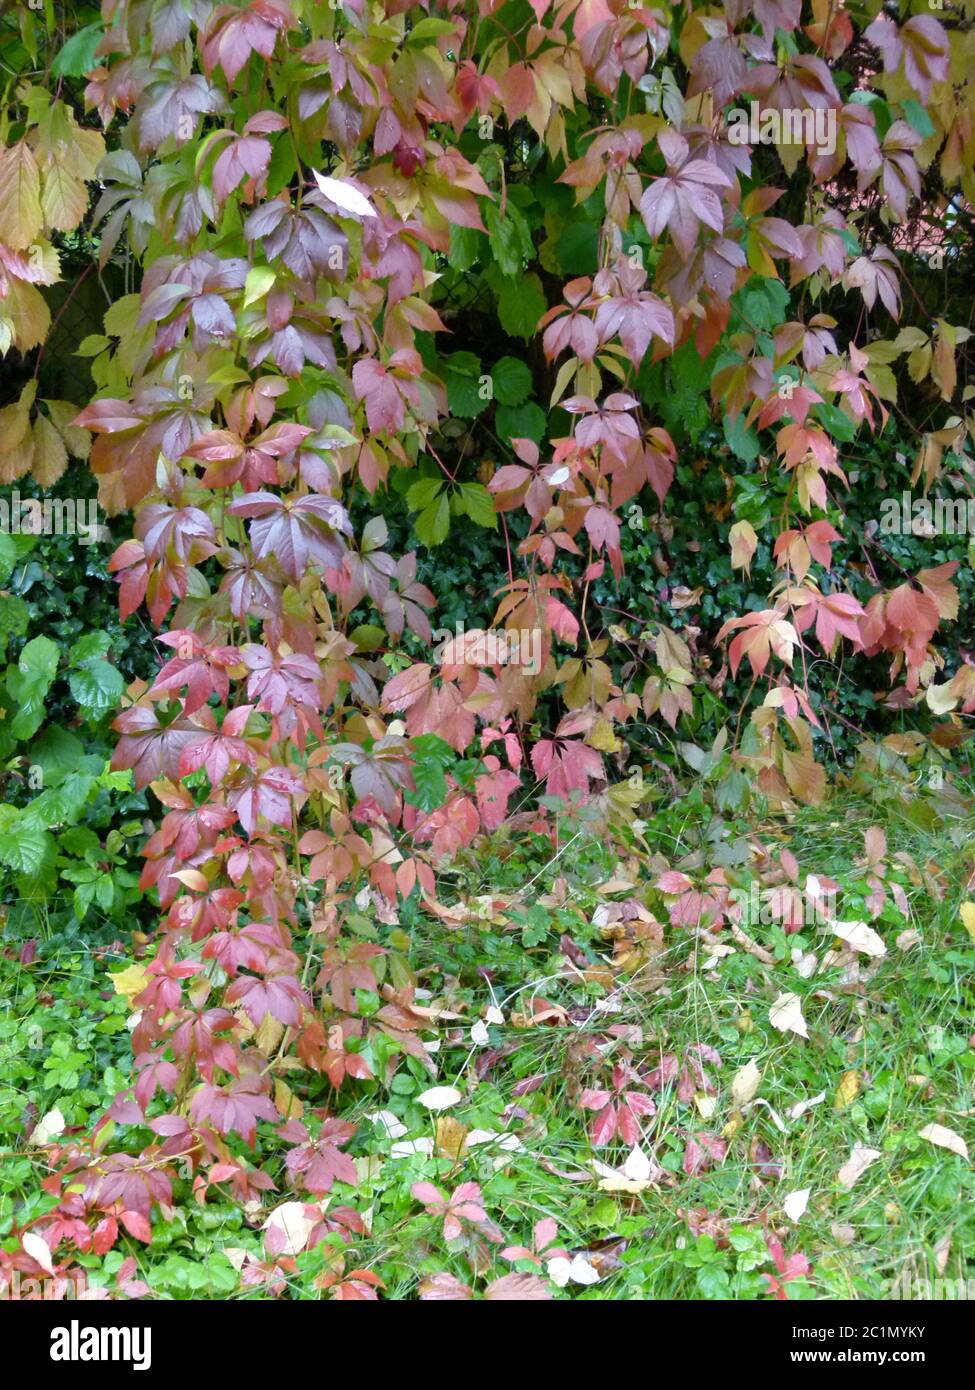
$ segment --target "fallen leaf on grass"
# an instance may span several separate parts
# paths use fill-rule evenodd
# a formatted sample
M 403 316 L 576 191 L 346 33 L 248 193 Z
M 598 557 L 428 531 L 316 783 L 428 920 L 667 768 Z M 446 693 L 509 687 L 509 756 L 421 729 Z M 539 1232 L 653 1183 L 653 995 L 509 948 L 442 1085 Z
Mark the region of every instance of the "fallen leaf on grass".
M 315 1209 L 300 1201 L 288 1201 L 276 1208 L 261 1228 L 269 1233 L 269 1250 L 276 1254 L 298 1255 L 304 1249 L 311 1232 L 322 1219 Z M 313 1215 L 306 1214 L 309 1209 Z
M 439 1086 L 428 1089 L 417 1097 L 418 1103 L 431 1110 L 438 1111 L 447 1109 L 459 1103 L 462 1099 L 462 1093 L 454 1087 L 446 1086 Z
M 840 1185 L 849 1191 L 862 1175 L 875 1161 L 881 1157 L 881 1152 L 858 1143 L 853 1148 L 849 1158 L 839 1170 L 838 1179 Z
M 49 1143 L 52 1139 L 62 1134 L 66 1124 L 65 1117 L 58 1107 L 54 1107 L 41 1118 L 30 1134 L 30 1143 L 39 1146 Z
M 829 924 L 828 930 L 840 939 L 851 949 L 872 958 L 880 958 L 886 955 L 887 951 L 886 945 L 876 931 L 863 922 L 842 922 L 836 921 Z
M 754 1097 L 760 1085 L 762 1073 L 753 1060 L 749 1060 L 736 1074 L 731 1083 L 731 1094 L 734 1105 L 739 1109 Z
M 660 1171 L 637 1144 L 631 1151 L 621 1169 L 615 1169 L 597 1160 L 593 1160 L 593 1169 L 603 1177 L 599 1184 L 600 1191 L 613 1192 L 640 1193 L 653 1183 L 656 1174 Z
M 971 940 L 975 943 L 975 902 L 971 901 L 967 901 L 961 904 L 960 911 L 960 916 L 963 924 Z
M 850 1070 L 845 1073 L 840 1082 L 835 1095 L 834 1106 L 835 1110 L 841 1110 L 848 1106 L 855 1099 L 859 1092 L 859 1073 L 855 1070 Z
M 792 1192 L 783 1201 L 783 1209 L 785 1213 L 793 1223 L 798 1223 L 806 1210 L 811 1191 L 810 1187 Z
M 954 1131 L 938 1124 L 930 1124 L 918 1131 L 920 1137 L 939 1147 L 945 1148 L 967 1160 L 970 1155 L 965 1141 Z
M 459 1159 L 464 1149 L 468 1134 L 468 1127 L 449 1116 L 443 1115 L 436 1121 L 436 1135 L 435 1150 L 437 1154 L 450 1159 Z
M 794 1121 L 799 1119 L 805 1112 L 822 1103 L 827 1099 L 825 1090 L 814 1097 L 799 1102 L 792 1106 L 788 1112 L 789 1119 Z
M 807 1026 L 803 1017 L 799 997 L 793 993 L 781 993 L 770 1009 L 769 1020 L 773 1027 L 783 1032 L 790 1031 L 803 1038 L 808 1038 Z
M 600 1274 L 585 1256 L 577 1254 L 571 1261 L 561 1257 L 557 1257 L 547 1262 L 547 1275 L 557 1287 L 564 1288 L 569 1281 L 583 1285 L 591 1285 L 599 1282 Z
M 779 1132 L 784 1134 L 788 1132 L 787 1127 L 781 1118 L 769 1102 L 763 1098 L 757 1097 L 742 1108 L 742 1115 L 746 1114 L 755 1107 L 762 1107 L 767 1109 L 772 1120 Z

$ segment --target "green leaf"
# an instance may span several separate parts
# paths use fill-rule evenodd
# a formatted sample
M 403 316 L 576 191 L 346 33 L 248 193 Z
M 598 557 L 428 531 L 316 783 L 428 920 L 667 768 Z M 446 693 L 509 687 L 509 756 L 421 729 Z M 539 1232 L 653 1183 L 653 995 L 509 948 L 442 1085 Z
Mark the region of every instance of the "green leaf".
M 849 443 L 853 441 L 856 435 L 857 427 L 855 422 L 844 412 L 837 407 L 826 401 L 813 405 L 812 412 L 833 439 L 845 443 Z
M 429 478 L 421 478 L 410 485 L 406 493 L 407 504 L 411 511 L 423 510 L 432 505 L 444 487 L 444 482 L 439 476 Z
M 588 220 L 579 220 L 568 225 L 559 238 L 555 250 L 556 257 L 564 273 L 571 276 L 593 274 L 597 268 L 600 225 Z
M 31 551 L 38 542 L 38 537 L 32 534 L 11 534 L 5 530 L 0 530 L 0 583 L 4 583 L 9 580 L 19 562 Z
M 419 541 L 428 547 L 437 546 L 445 540 L 449 531 L 450 521 L 449 499 L 447 493 L 441 493 L 437 500 L 418 514 L 415 524 L 415 532 Z
M 490 249 L 495 262 L 505 276 L 519 276 L 523 268 L 523 263 L 534 258 L 534 249 L 527 221 L 518 208 L 509 200 L 503 217 L 496 202 L 486 205 L 484 212 L 485 224 L 488 232 Z
M 45 789 L 31 801 L 22 813 L 22 823 L 33 828 L 49 829 L 53 827 L 72 823 L 78 819 L 96 787 L 96 779 L 89 774 L 71 772 L 58 787 Z
M 481 383 L 482 372 L 480 359 L 470 352 L 458 351 L 443 359 L 444 380 L 447 388 L 448 407 L 453 415 L 462 418 L 472 418 L 481 413 L 490 403 L 489 382 Z
M 469 270 L 476 264 L 484 260 L 489 243 L 483 232 L 477 230 L 456 225 L 450 225 L 450 249 L 449 260 L 451 269 L 456 272 L 463 273 Z
M 498 298 L 498 316 L 502 327 L 509 336 L 529 339 L 534 336 L 539 321 L 546 311 L 548 306 L 540 278 L 533 272 L 514 280 L 506 279 L 503 283 Z
M 56 643 L 44 636 L 37 636 L 23 648 L 17 666 L 8 668 L 6 683 L 8 693 L 19 707 L 11 725 L 11 732 L 16 739 L 30 739 L 40 726 L 44 713 L 44 700 L 57 671 L 60 653 Z
M 513 438 L 526 437 L 541 445 L 546 432 L 548 421 L 547 413 L 534 401 L 529 401 L 517 407 L 499 406 L 496 412 L 495 423 L 497 433 L 505 444 Z
M 45 863 L 53 859 L 56 844 L 46 830 L 26 824 L 19 819 L 13 827 L 0 831 L 0 862 L 17 873 L 35 874 L 40 872 Z
M 491 370 L 491 377 L 495 399 L 502 405 L 515 407 L 522 404 L 532 393 L 532 374 L 526 363 L 512 356 L 505 356 L 498 361 Z
M 759 437 L 754 429 L 745 427 L 743 414 L 739 414 L 734 417 L 725 415 L 723 423 L 725 439 L 736 456 L 746 462 L 753 462 L 760 452 Z
M 95 50 L 103 35 L 103 26 L 99 23 L 93 23 L 79 30 L 64 44 L 55 57 L 50 70 L 55 77 L 81 78 L 95 66 Z
M 425 812 L 433 811 L 442 805 L 447 797 L 448 789 L 443 769 L 438 761 L 432 759 L 416 762 L 413 769 L 415 790 L 404 792 L 404 799 L 410 804 Z
M 125 687 L 124 678 L 115 667 L 100 659 L 92 659 L 69 675 L 69 684 L 72 695 L 81 707 L 87 719 L 95 720 L 118 705 Z
M 111 645 L 111 638 L 105 631 L 94 631 L 85 634 L 74 643 L 69 650 L 68 661 L 71 666 L 81 665 L 94 658 L 105 657 Z
M 460 484 L 452 499 L 457 512 L 466 515 L 479 526 L 497 529 L 497 515 L 495 511 L 492 496 L 486 487 L 479 483 L 472 482 Z
M 0 654 L 5 653 L 9 636 L 23 636 L 27 631 L 29 620 L 29 609 L 24 600 L 14 594 L 0 599 Z
M 406 38 L 407 44 L 416 45 L 430 44 L 438 38 L 448 34 L 453 34 L 455 30 L 454 23 L 441 18 L 428 16 L 414 23 Z
M 453 748 L 442 738 L 438 734 L 429 733 L 413 737 L 410 742 L 412 748 L 418 760 L 425 761 L 435 760 L 441 767 L 446 768 L 456 761 L 457 755 Z
M 908 122 L 923 139 L 929 139 L 934 133 L 934 125 L 927 111 L 920 103 L 913 99 L 908 99 L 902 103 L 904 115 Z
M 772 330 L 784 322 L 790 299 L 788 289 L 778 280 L 756 275 L 732 298 L 732 303 L 749 327 L 768 330 Z
M 45 787 L 58 785 L 68 772 L 75 770 L 85 755 L 84 745 L 73 733 L 56 725 L 48 725 L 31 746 L 29 752 L 29 762 L 42 768 Z

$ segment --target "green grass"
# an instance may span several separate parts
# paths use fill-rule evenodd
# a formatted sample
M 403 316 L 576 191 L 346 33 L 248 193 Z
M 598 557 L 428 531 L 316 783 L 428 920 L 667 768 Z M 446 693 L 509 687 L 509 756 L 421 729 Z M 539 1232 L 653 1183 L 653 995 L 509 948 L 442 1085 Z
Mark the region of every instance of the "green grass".
M 558 1220 L 557 1244 L 584 1256 L 600 1278 L 593 1286 L 571 1282 L 560 1298 L 769 1298 L 769 1235 L 808 1261 L 808 1272 L 788 1283 L 789 1297 L 882 1299 L 901 1278 L 975 1277 L 975 1183 L 970 1162 L 918 1136 L 933 1122 L 975 1142 L 972 983 L 975 948 L 958 915 L 973 867 L 974 817 L 965 799 L 866 797 L 847 790 L 822 808 L 758 826 L 707 822 L 694 806 L 671 806 L 643 824 L 643 841 L 672 866 L 707 872 L 706 848 L 745 879 L 744 850 L 759 843 L 791 849 L 802 870 L 840 882 L 839 919 L 868 919 L 862 837 L 869 826 L 881 826 L 888 839 L 889 878 L 904 887 L 908 917 L 888 901 L 873 924 L 888 948 L 879 962 L 860 956 L 857 979 L 835 966 L 803 978 L 791 962 L 794 951 L 824 954 L 833 938 L 816 925 L 790 937 L 771 924 L 748 927 L 772 964 L 742 949 L 713 960 L 706 941 L 671 923 L 655 882 L 661 863 L 613 860 L 603 838 L 576 826 L 570 848 L 552 863 L 539 842 L 499 843 L 495 857 L 457 868 L 452 885 L 464 901 L 489 891 L 501 902 L 497 918 L 451 930 L 407 909 L 398 927 L 372 926 L 378 941 L 398 948 L 430 1005 L 460 1016 L 431 1023 L 436 1078 L 412 1058 L 401 1059 L 391 1089 L 361 1085 L 339 1103 L 360 1124 L 349 1150 L 360 1160 L 361 1187 L 335 1190 L 330 1202 L 368 1212 L 369 1235 L 355 1237 L 345 1268 L 369 1268 L 384 1280 L 386 1298 L 415 1298 L 420 1280 L 447 1270 L 480 1291 L 512 1267 L 498 1252 L 508 1244 L 531 1245 L 532 1226 L 544 1216 Z M 61 960 L 53 942 L 29 968 L 2 959 L 6 1013 L 0 1024 L 7 1088 L 0 1096 L 0 1137 L 12 1157 L 0 1163 L 0 1236 L 52 1204 L 38 1189 L 44 1161 L 22 1138 L 26 1104 L 43 1114 L 57 1103 L 72 1125 L 97 1117 L 129 1066 L 124 1003 L 106 993 L 105 961 L 90 955 Z M 236 1273 L 242 1259 L 265 1260 L 261 1225 L 280 1200 L 293 1199 L 269 1128 L 259 1142 L 280 1190 L 246 1213 L 218 1190 L 201 1207 L 180 1180 L 174 1214 L 157 1222 L 149 1249 L 127 1238 L 107 1257 L 82 1257 L 93 1281 L 108 1282 L 127 1252 L 159 1297 L 264 1297 L 266 1287 L 242 1288 Z M 621 1166 L 628 1145 L 592 1149 L 580 1089 L 605 1084 L 611 1062 L 627 1049 L 645 1074 L 662 1051 L 685 1061 L 694 1043 L 717 1050 L 722 1064 L 704 1063 L 717 1094 L 681 1100 L 672 1084 L 657 1095 L 657 1116 L 644 1120 L 643 1150 L 658 1168 L 656 1180 L 637 1193 L 604 1190 L 591 1160 Z M 593 919 L 600 904 L 638 897 L 664 924 L 663 948 L 612 972 L 612 944 Z M 447 1191 L 475 1181 L 503 1243 L 476 1229 L 451 1244 L 409 1189 L 422 1180 Z M 463 1098 L 443 1114 L 462 1127 L 516 1137 L 514 1152 L 488 1142 L 453 1158 L 435 1146 L 451 1139 L 417 1097 L 433 1084 L 457 1086 Z M 316 1280 L 342 1244 L 338 1236 L 286 1264 L 279 1274 L 291 1297 L 321 1297 Z M 689 1133 L 725 1137 L 726 1157 L 691 1177 L 682 1170 Z M 768 1009 L 782 991 L 798 994 L 810 1036 L 804 1039 L 771 1026 Z M 433 1141 L 434 1152 L 392 1158 L 390 1136 L 366 1116 L 392 1112 L 405 1129 L 398 1141 Z M 288 1075 L 307 1111 L 337 1102 L 327 1083 L 296 1072 Z M 740 1113 L 731 1096 L 732 1078 L 750 1061 L 762 1071 L 756 1101 Z M 857 1142 L 881 1153 L 849 1191 L 836 1175 Z M 506 1016 L 480 1045 L 469 1030 L 493 1003 Z M 796 1224 L 782 1212 L 785 1195 L 809 1187 L 808 1208 Z M 534 998 L 566 1010 L 553 1021 L 524 1026 Z M 600 883 L 639 868 L 634 890 L 599 894 Z M 845 1075 L 856 1072 L 857 1093 L 838 1109 L 837 1092 Z M 796 1121 L 788 1112 L 822 1092 L 826 1099 Z M 570 969 L 558 941 L 568 937 L 580 966 Z M 45 1049 L 29 1047 L 37 1026 L 44 1028 Z M 726 929 L 710 940 L 735 945 Z

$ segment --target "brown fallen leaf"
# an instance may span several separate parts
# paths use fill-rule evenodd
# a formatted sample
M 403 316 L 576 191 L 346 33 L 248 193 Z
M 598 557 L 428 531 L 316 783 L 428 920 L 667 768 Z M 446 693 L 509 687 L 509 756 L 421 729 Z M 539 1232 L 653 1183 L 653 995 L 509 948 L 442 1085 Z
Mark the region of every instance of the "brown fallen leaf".
M 841 1186 L 848 1190 L 852 1188 L 865 1171 L 878 1159 L 882 1156 L 880 1151 L 868 1147 L 858 1142 L 854 1145 L 849 1158 L 840 1169 L 838 1175 L 838 1180 Z
M 969 1156 L 968 1148 L 964 1140 L 954 1131 L 935 1122 L 918 1131 L 920 1137 L 939 1147 L 945 1148 L 967 1160 Z

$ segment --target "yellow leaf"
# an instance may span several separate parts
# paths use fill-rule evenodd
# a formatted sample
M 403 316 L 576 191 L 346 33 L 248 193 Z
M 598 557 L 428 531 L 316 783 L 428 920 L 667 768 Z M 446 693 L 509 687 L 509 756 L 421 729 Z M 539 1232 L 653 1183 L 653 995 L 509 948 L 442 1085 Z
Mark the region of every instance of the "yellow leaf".
M 23 250 L 33 242 L 41 231 L 43 220 L 40 198 L 40 172 L 34 154 L 23 140 L 0 152 L 0 240 L 14 250 Z
M 975 942 L 975 902 L 969 900 L 963 903 L 960 908 L 960 913 L 961 919 L 966 930 L 973 942 Z
M 440 1115 L 436 1123 L 436 1139 L 435 1143 L 436 1151 L 439 1155 L 454 1160 L 459 1159 L 465 1148 L 469 1127 L 447 1115 Z
M 294 1095 L 289 1086 L 280 1078 L 274 1078 L 274 1104 L 279 1114 L 286 1120 L 300 1117 L 303 1112 L 302 1103 Z
M 611 721 L 601 718 L 596 721 L 587 741 L 591 747 L 603 752 L 612 753 L 618 752 L 622 746 L 621 742 L 614 732 Z
M 67 451 L 59 433 L 46 417 L 39 414 L 35 422 L 33 435 L 34 447 L 32 474 L 38 485 L 45 489 L 51 487 L 63 474 L 67 465 Z
M 146 988 L 149 982 L 149 976 L 145 967 L 140 964 L 134 964 L 121 971 L 110 975 L 114 992 L 125 997 L 131 1006 L 134 998 Z
M 847 1107 L 858 1095 L 860 1084 L 859 1073 L 855 1070 L 850 1070 L 843 1075 L 836 1092 L 834 1106 L 835 1110 L 841 1110 Z
M 284 1032 L 284 1026 L 271 1013 L 266 1013 L 256 1031 L 255 1042 L 264 1056 L 270 1057 L 280 1042 Z

